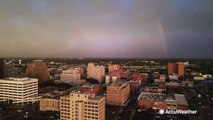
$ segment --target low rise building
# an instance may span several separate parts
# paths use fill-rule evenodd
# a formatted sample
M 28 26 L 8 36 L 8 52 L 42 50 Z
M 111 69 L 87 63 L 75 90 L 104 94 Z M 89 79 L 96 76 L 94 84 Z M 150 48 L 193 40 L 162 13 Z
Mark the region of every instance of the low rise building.
M 70 93 L 71 92 L 80 88 L 76 87 L 72 87 L 74 88 L 67 89 L 63 91 L 52 90 L 51 92 L 45 91 L 47 93 L 44 93 L 42 98 L 40 98 L 39 103 L 40 111 L 60 111 L 60 97 L 63 96 L 69 95 Z
M 87 82 L 85 81 L 87 80 L 81 80 L 81 77 L 80 73 L 78 69 L 68 69 L 70 70 L 66 70 L 62 71 L 62 74 L 60 75 L 61 81 L 66 82 L 64 83 L 68 83 L 72 85 L 79 85 Z
M 144 88 L 144 92 L 155 93 L 161 93 L 165 91 L 166 91 L 166 89 L 162 89 L 158 87 L 154 86 L 148 86 Z
M 178 75 L 169 75 L 169 79 L 172 80 L 178 80 Z
M 181 83 L 175 82 L 165 82 L 166 87 L 171 88 L 176 88 L 181 87 Z
M 60 99 L 54 98 L 42 98 L 39 100 L 40 104 L 40 111 L 59 111 L 60 109 Z
M 107 104 L 111 105 L 124 106 L 128 99 L 130 95 L 130 83 L 126 81 L 124 81 L 120 80 L 122 81 L 117 81 L 107 86 L 106 101 Z
M 139 108 L 152 109 L 182 109 L 187 110 L 188 108 L 188 103 L 184 95 L 180 94 L 174 94 L 174 96 L 170 96 L 160 93 L 156 93 L 142 92 L 138 98 L 137 103 Z
M 91 84 L 87 84 L 83 85 L 81 88 L 80 86 L 80 91 L 83 93 L 87 92 L 85 93 L 95 94 L 100 93 L 102 89 L 102 86 L 101 85 Z
M 165 109 L 167 108 L 166 103 L 164 103 L 165 98 L 166 100 L 166 95 L 161 93 L 156 93 L 142 92 L 138 98 L 138 99 L 137 103 L 140 108 L 151 109 Z
M 180 94 L 175 94 L 174 97 L 175 95 L 175 99 L 177 106 L 176 110 L 177 109 L 188 109 L 189 105 L 188 107 L 188 103 L 184 95 Z

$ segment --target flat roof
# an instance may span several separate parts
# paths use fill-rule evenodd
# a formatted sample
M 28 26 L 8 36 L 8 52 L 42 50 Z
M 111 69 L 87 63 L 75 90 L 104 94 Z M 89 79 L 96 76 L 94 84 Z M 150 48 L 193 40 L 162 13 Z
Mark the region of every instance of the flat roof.
M 92 94 L 85 92 L 82 93 L 82 92 L 76 90 L 76 91 L 71 92 L 70 94 L 75 94 L 88 95 L 89 97 L 89 99 L 94 100 L 99 100 L 103 98 L 105 96 L 98 96 L 94 94 Z
M 161 93 L 156 93 L 142 92 L 138 98 L 138 100 L 142 99 L 145 100 L 149 100 L 157 102 L 162 102 L 166 99 L 166 95 Z
M 112 86 L 121 86 L 126 84 L 130 82 L 122 80 L 121 80 L 114 82 L 109 85 Z
M 101 86 L 100 85 L 94 84 L 83 84 L 85 85 L 81 86 L 81 89 L 83 86 L 83 88 L 87 87 L 88 88 L 92 88 L 90 89 L 97 87 Z
M 188 103 L 185 97 L 185 95 L 181 94 L 175 94 L 174 97 L 175 95 L 175 99 L 178 104 L 183 104 L 188 105 Z
M 43 98 L 49 98 L 58 99 L 62 96 L 69 96 L 71 92 L 78 89 L 78 87 L 72 87 L 72 88 L 64 90 L 65 91 L 59 91 L 51 93 L 50 94 L 49 96 L 47 91 L 46 96 L 43 96 Z
M 10 78 L 6 78 L 0 79 L 0 80 L 4 81 L 8 81 L 9 83 L 9 81 L 20 82 L 33 81 L 38 81 L 38 79 L 34 78 L 30 78 L 26 77 L 22 78 L 8 77 Z

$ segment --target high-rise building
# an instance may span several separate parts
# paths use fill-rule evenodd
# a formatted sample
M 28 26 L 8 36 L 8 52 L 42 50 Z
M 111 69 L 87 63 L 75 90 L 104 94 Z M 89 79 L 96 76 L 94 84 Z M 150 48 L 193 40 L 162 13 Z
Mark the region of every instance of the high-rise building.
M 0 79 L 0 101 L 4 102 L 8 101 L 8 102 L 10 101 L 15 104 L 19 104 L 23 105 L 25 103 L 30 103 L 38 101 L 37 97 L 38 93 L 38 79 L 26 78 L 8 78 L 6 79 Z
M 106 101 L 107 104 L 113 105 L 124 106 L 130 95 L 130 86 L 129 82 L 123 81 L 115 81 L 117 82 L 113 82 L 111 85 L 107 86 Z
M 27 73 L 29 77 L 37 78 L 41 81 L 44 81 L 49 80 L 49 74 L 47 64 L 42 60 L 37 60 L 33 61 L 33 63 L 29 64 L 28 63 L 27 69 Z
M 177 67 L 176 63 L 168 63 L 168 75 L 177 74 Z
M 183 76 L 184 74 L 184 64 L 180 63 L 178 63 L 178 74 L 179 76 Z
M 168 63 L 168 75 L 177 74 L 179 76 L 185 75 L 184 74 L 184 64 L 180 63 Z
M 60 99 L 60 119 L 63 120 L 105 120 L 105 97 L 92 95 L 88 93 L 75 92 L 71 92 L 70 95 L 66 96 L 62 96 Z
M 92 78 L 98 80 L 100 82 L 102 82 L 104 78 L 105 74 L 105 67 L 103 66 L 94 65 L 94 63 L 89 63 L 87 69 L 87 78 Z
M 4 60 L 2 59 L 0 59 L 0 78 L 4 78 Z

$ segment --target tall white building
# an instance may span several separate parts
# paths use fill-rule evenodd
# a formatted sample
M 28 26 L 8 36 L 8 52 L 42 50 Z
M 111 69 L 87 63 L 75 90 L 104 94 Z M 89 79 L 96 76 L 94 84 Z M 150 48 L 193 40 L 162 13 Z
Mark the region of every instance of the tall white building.
M 60 119 L 63 120 L 105 120 L 105 97 L 92 95 L 88 93 L 83 93 L 79 92 L 75 91 L 77 92 L 71 92 L 70 95 L 66 96 L 62 96 L 60 99 Z
M 102 81 L 105 75 L 105 67 L 103 66 L 94 65 L 94 63 L 89 63 L 87 69 L 87 78 L 92 78 L 98 80 L 99 82 L 103 82 Z
M 37 97 L 38 95 L 38 79 L 28 78 L 8 78 L 6 79 L 0 79 L 0 100 L 1 102 L 5 101 L 13 101 L 11 102 L 15 104 L 19 104 L 23 105 L 25 103 L 32 103 L 38 101 Z

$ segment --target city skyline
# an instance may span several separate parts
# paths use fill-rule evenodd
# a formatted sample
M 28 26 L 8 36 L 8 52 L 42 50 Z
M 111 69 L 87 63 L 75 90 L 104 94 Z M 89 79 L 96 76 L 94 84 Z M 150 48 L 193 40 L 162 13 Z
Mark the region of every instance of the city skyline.
M 65 0 L 61 1 L 53 0 L 21 0 L 17 1 L 7 0 L 2 0 L 0 3 L 0 34 L 1 43 L 0 46 L 0 57 L 64 57 L 68 58 L 85 57 L 89 57 L 123 58 L 213 58 L 213 54 L 211 53 L 213 41 L 213 24 L 211 23 L 213 19 L 213 10 L 212 5 L 213 1 L 209 0 L 200 1 L 198 0 L 163 0 L 159 1 L 155 0 L 89 0 Z

